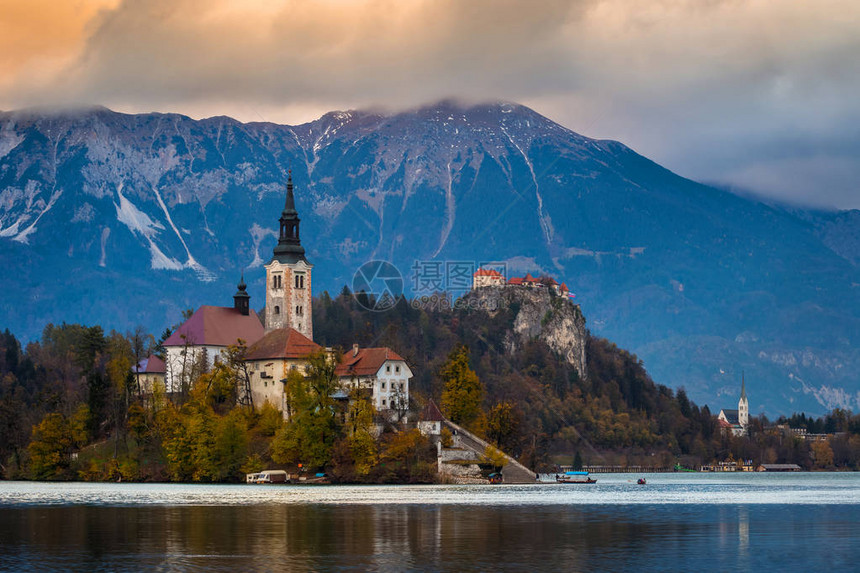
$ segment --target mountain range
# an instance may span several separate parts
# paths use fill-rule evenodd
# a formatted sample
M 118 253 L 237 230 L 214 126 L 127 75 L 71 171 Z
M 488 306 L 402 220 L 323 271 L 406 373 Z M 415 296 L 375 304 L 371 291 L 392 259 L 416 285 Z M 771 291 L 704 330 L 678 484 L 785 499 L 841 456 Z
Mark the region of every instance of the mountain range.
M 764 202 L 682 178 L 618 142 L 584 137 L 525 107 L 507 102 L 468 106 L 449 101 L 400 113 L 333 112 L 301 126 L 240 122 L 224 116 L 198 120 L 177 114 L 121 114 L 102 108 L 68 111 L 26 110 L 0 113 L 0 258 L 4 279 L 0 324 L 26 340 L 36 339 L 47 322 L 78 322 L 125 330 L 140 324 L 156 334 L 181 320 L 181 311 L 202 304 L 228 304 L 243 273 L 256 309 L 264 304 L 263 268 L 274 246 L 288 169 L 293 173 L 303 244 L 314 267 L 314 291 L 339 292 L 368 260 L 387 260 L 400 270 L 408 292 L 417 295 L 441 283 L 427 280 L 434 268 L 457 287 L 446 269 L 475 267 L 488 262 L 505 265 L 507 275 L 549 275 L 568 283 L 593 331 L 636 353 L 657 382 L 686 389 L 689 397 L 714 409 L 736 406 L 743 375 L 753 413 L 824 412 L 835 407 L 860 409 L 860 212 L 813 210 Z

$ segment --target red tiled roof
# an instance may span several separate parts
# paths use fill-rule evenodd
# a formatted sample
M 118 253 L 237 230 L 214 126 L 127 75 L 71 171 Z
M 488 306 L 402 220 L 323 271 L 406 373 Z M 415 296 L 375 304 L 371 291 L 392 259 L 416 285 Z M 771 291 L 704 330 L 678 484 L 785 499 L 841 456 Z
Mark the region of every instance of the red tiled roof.
M 303 358 L 314 352 L 318 351 L 323 348 L 293 328 L 285 328 L 271 331 L 249 348 L 245 360 L 278 359 L 296 359 Z
M 567 283 L 562 283 L 560 287 L 562 291 L 563 290 L 569 290 L 569 289 L 566 284 Z
M 166 372 L 165 364 L 158 356 L 152 355 L 139 362 L 135 370 L 136 373 L 158 373 L 162 374 Z
M 432 422 L 444 420 L 444 417 L 439 409 L 432 399 L 427 402 L 427 404 L 422 411 L 420 419 L 422 421 Z
M 528 272 L 525 277 L 517 277 L 511 278 L 507 284 L 520 285 L 527 283 L 538 283 L 539 279 L 535 278 Z
M 241 338 L 246 344 L 251 345 L 264 336 L 264 329 L 259 319 L 253 309 L 247 316 L 232 307 L 202 306 L 186 321 L 164 342 L 164 346 L 204 345 L 223 346 L 234 344 Z
M 479 268 L 472 276 L 482 276 L 499 277 L 503 277 L 498 271 L 491 269 L 487 269 Z
M 380 347 L 378 348 L 361 348 L 354 357 L 352 350 L 344 354 L 336 370 L 337 376 L 371 376 L 376 374 L 384 363 L 389 360 L 406 361 L 391 349 L 386 347 Z

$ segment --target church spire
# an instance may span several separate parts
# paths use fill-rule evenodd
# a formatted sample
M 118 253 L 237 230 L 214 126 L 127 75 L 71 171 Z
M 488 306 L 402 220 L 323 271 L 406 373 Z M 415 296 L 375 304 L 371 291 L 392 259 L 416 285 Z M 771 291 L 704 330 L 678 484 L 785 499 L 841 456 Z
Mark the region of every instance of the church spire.
M 295 208 L 295 203 L 291 170 L 288 172 L 287 191 L 284 209 L 279 220 L 280 226 L 278 243 L 273 252 L 273 259 L 286 264 L 296 263 L 300 260 L 305 260 L 305 251 L 301 244 L 299 230 L 300 219 Z
M 291 216 L 289 215 L 297 216 L 297 212 L 295 208 L 292 177 L 291 174 L 291 170 L 288 170 L 287 195 L 284 209 L 281 216 Z
M 742 371 L 742 385 L 741 398 L 742 400 L 746 399 L 745 384 L 745 378 L 744 371 Z

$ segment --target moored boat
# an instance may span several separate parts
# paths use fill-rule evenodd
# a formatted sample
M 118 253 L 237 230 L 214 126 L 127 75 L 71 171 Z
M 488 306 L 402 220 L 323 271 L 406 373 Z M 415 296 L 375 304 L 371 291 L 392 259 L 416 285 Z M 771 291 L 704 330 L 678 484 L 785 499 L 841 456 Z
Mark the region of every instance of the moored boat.
M 577 484 L 589 484 L 596 483 L 597 480 L 589 477 L 589 473 L 586 471 L 568 471 L 561 474 L 556 474 L 556 483 Z

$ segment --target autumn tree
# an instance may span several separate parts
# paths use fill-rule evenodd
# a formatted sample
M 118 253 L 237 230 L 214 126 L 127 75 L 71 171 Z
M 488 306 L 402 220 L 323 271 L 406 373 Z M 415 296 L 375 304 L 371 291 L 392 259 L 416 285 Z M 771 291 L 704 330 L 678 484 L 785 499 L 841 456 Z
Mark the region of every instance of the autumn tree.
M 127 419 L 127 415 L 131 397 L 136 394 L 134 377 L 132 371 L 134 352 L 131 342 L 120 334 L 114 331 L 107 340 L 106 350 L 109 356 L 106 367 L 107 375 L 111 385 L 112 418 L 114 425 L 114 448 L 113 457 L 116 458 L 118 453 L 118 446 L 121 434 L 124 435 Z
M 496 446 L 507 451 L 514 447 L 521 420 L 521 415 L 515 404 L 509 401 L 505 401 L 496 404 L 487 414 L 486 419 L 486 437 Z
M 435 475 L 435 451 L 429 439 L 421 434 L 417 428 L 387 435 L 380 456 L 380 460 L 384 466 L 382 481 L 392 481 L 413 483 L 432 481 Z
M 812 443 L 811 448 L 813 457 L 816 465 L 821 468 L 827 468 L 832 466 L 834 461 L 834 453 L 830 445 L 827 441 L 817 441 Z
M 35 479 L 46 480 L 64 478 L 68 472 L 71 458 L 72 434 L 68 420 L 59 413 L 49 413 L 43 419 L 33 430 L 32 439 L 28 447 L 31 474 Z
M 306 376 L 295 375 L 288 377 L 287 390 L 291 413 L 291 417 L 285 426 L 275 437 L 272 444 L 272 459 L 279 463 L 301 463 L 314 468 L 320 468 L 329 463 L 334 443 L 340 435 L 339 421 L 333 396 L 338 387 L 338 378 L 336 372 L 337 358 L 327 355 L 323 350 L 308 356 L 308 367 Z
M 373 432 L 373 423 L 374 409 L 370 401 L 366 396 L 360 395 L 358 391 L 354 391 L 351 396 L 349 409 L 347 413 L 346 434 L 346 439 L 350 454 L 357 474 L 362 475 L 368 474 L 377 461 L 377 447 Z
M 441 402 L 441 408 L 446 417 L 455 423 L 470 427 L 478 420 L 481 414 L 481 403 L 484 393 L 484 388 L 477 375 L 469 366 L 469 349 L 464 345 L 458 344 L 449 355 L 440 372 L 444 387 Z
M 485 449 L 481 457 L 481 463 L 491 465 L 497 473 L 499 471 L 509 462 L 505 454 L 491 445 L 488 445 Z

